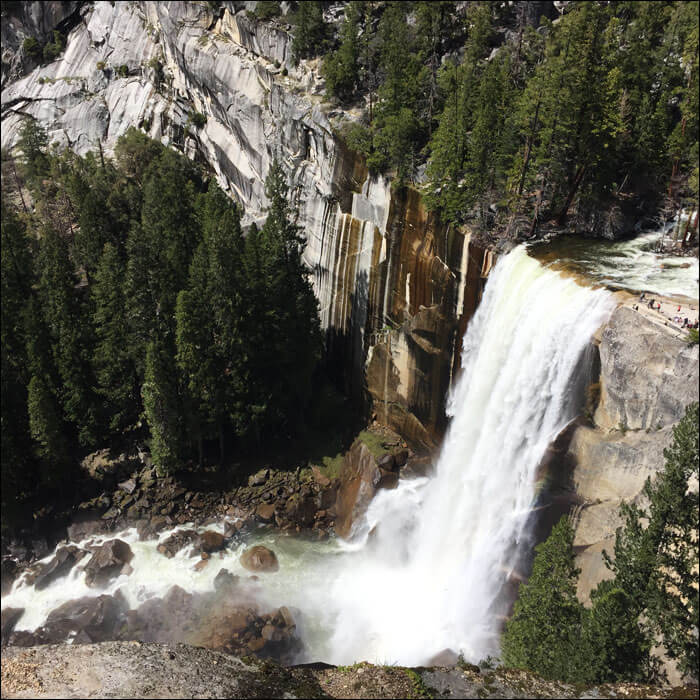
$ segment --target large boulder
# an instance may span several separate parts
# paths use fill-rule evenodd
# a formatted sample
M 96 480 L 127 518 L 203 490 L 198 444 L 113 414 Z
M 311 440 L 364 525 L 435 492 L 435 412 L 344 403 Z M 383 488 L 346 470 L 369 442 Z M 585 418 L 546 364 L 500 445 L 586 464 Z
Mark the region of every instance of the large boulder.
M 394 488 L 398 482 L 398 474 L 380 467 L 372 453 L 365 443 L 358 439 L 345 456 L 341 469 L 335 506 L 337 515 L 335 527 L 336 534 L 345 538 L 351 536 L 353 524 L 364 515 L 370 502 L 378 490 L 384 488 Z
M 95 597 L 86 597 L 67 602 L 54 610 L 50 613 L 45 624 L 41 630 L 48 640 L 58 642 L 63 641 L 73 634 L 82 633 L 80 639 L 83 643 L 109 641 L 117 638 L 119 630 L 123 622 L 128 605 L 124 597 L 118 591 L 114 596 L 102 595 Z
M 88 455 L 81 461 L 81 467 L 84 472 L 89 478 L 102 483 L 106 486 L 114 486 L 119 480 L 129 476 L 130 473 L 140 466 L 138 460 L 133 457 L 124 454 L 114 455 L 109 448 L 99 450 Z
M 225 546 L 225 538 L 223 534 L 209 530 L 203 533 L 200 537 L 200 547 L 203 552 L 210 553 L 222 550 Z
M 8 640 L 16 624 L 19 620 L 24 612 L 24 608 L 14 608 L 8 607 L 2 609 L 0 617 L 0 643 L 4 646 Z
M 34 585 L 37 590 L 41 590 L 47 587 L 57 579 L 67 574 L 73 567 L 78 562 L 87 555 L 87 552 L 73 545 L 58 548 L 52 559 L 42 566 L 34 581 Z
M 275 553 L 271 550 L 261 545 L 257 545 L 245 550 L 240 557 L 241 564 L 248 570 L 258 572 L 273 572 L 279 570 L 279 564 Z
M 114 539 L 103 543 L 94 553 L 85 568 L 87 586 L 103 586 L 111 580 L 122 573 L 131 573 L 129 564 L 133 558 L 133 552 L 127 543 L 119 539 Z

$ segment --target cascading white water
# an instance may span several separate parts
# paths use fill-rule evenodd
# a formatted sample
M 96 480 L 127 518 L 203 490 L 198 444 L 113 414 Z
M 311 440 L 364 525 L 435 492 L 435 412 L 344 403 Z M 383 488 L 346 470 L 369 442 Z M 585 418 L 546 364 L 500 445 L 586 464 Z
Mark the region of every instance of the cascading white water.
M 489 280 L 481 303 L 464 336 L 462 355 L 463 371 L 447 402 L 451 421 L 433 479 L 402 483 L 396 490 L 379 494 L 372 503 L 364 530 L 375 528 L 353 565 L 341 573 L 332 590 L 340 609 L 332 644 L 335 653 L 347 659 L 372 658 L 418 665 L 446 647 L 463 651 L 466 657 L 477 660 L 498 651 L 499 610 L 494 607 L 503 583 L 516 562 L 517 551 L 536 494 L 536 470 L 549 443 L 577 413 L 576 381 L 581 359 L 594 333 L 614 308 L 609 292 L 585 287 L 541 266 L 519 247 L 498 263 Z
M 449 398 L 448 411 L 452 418 L 433 479 L 402 480 L 396 490 L 379 492 L 352 543 L 311 543 L 270 534 L 255 538 L 277 551 L 281 570 L 246 585 L 244 594 L 266 605 L 291 605 L 303 611 L 298 628 L 306 644 L 308 659 L 347 663 L 365 659 L 384 663 L 421 664 L 448 647 L 475 661 L 498 651 L 502 588 L 527 541 L 529 516 L 536 496 L 536 470 L 548 445 L 578 411 L 576 387 L 591 337 L 614 307 L 610 293 L 585 287 L 540 265 L 520 247 L 501 259 L 491 274 L 482 301 L 463 338 L 462 373 Z M 125 536 L 134 549 L 133 574 L 114 580 L 108 592 L 121 588 L 132 606 L 177 584 L 190 591 L 211 589 L 219 567 L 210 565 L 201 572 L 194 571 L 185 551 L 168 561 L 156 552 L 157 541 L 137 543 L 134 531 Z M 43 622 L 50 609 L 73 597 L 104 593 L 86 587 L 79 568 L 38 593 L 20 580 L 1 604 L 27 608 L 17 628 L 32 629 Z M 233 573 L 242 573 L 237 551 L 228 551 L 219 562 Z

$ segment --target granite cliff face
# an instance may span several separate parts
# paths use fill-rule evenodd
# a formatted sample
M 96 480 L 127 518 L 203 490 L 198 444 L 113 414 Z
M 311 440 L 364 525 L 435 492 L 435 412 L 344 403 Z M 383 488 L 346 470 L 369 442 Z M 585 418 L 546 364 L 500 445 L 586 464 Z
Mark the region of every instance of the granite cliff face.
M 322 100 L 323 86 L 316 61 L 292 65 L 286 22 L 259 22 L 245 10 L 254 3 L 224 2 L 215 10 L 209 3 L 153 2 L 45 3 L 5 11 L 2 30 L 2 148 L 13 148 L 24 118 L 35 117 L 47 128 L 50 140 L 83 154 L 99 145 L 110 154 L 120 136 L 133 126 L 209 165 L 222 186 L 246 208 L 246 222 L 262 220 L 265 214 L 264 180 L 274 157 L 280 160 L 288 175 L 307 240 L 305 259 L 311 268 L 334 367 L 347 388 L 361 386 L 368 360 L 367 389 L 381 418 L 419 444 L 433 445 L 444 427 L 444 396 L 455 366 L 455 340 L 477 303 L 490 262 L 485 252 L 460 232 L 447 231 L 428 216 L 416 191 L 396 195 L 387 179 L 369 176 L 363 164 L 335 135 L 333 124 L 348 116 L 333 112 Z M 21 46 L 28 35 L 43 43 L 56 26 L 67 34 L 65 51 L 53 62 L 39 67 Z M 196 112 L 206 115 L 206 125 L 196 129 L 189 117 Z
M 582 570 L 579 582 L 579 597 L 587 602 L 591 588 L 610 574 L 604 566 L 601 555 L 603 548 L 612 553 L 616 528 L 622 524 L 618 512 L 620 501 L 643 503 L 642 489 L 648 476 L 653 477 L 664 465 L 663 449 L 672 441 L 672 428 L 682 417 L 688 404 L 698 400 L 698 345 L 691 346 L 627 306 L 619 306 L 603 330 L 600 345 L 600 397 L 593 418 L 594 425 L 577 427 L 569 446 L 569 455 L 573 464 L 573 485 L 583 504 L 579 512 L 574 544 L 578 552 L 578 564 Z

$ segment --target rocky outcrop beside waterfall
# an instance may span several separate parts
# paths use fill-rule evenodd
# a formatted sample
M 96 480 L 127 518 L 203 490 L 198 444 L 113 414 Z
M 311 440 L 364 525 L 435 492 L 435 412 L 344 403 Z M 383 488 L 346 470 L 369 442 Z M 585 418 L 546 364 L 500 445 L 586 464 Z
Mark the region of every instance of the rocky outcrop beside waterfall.
M 580 598 L 587 602 L 591 588 L 610 574 L 604 566 L 601 555 L 603 548 L 612 553 L 616 528 L 622 524 L 618 514 L 621 500 L 641 502 L 644 481 L 658 472 L 664 465 L 663 450 L 671 443 L 673 426 L 682 417 L 688 404 L 698 400 L 698 345 L 689 345 L 628 306 L 619 306 L 602 332 L 600 347 L 600 396 L 593 417 L 593 425 L 578 427 L 568 450 L 574 464 L 573 480 L 576 491 L 583 504 L 579 512 L 574 544 L 578 552 L 578 564 L 582 569 L 578 590 Z
M 118 2 L 50 3 L 12 3 L 3 9 L 2 146 L 9 149 L 16 143 L 23 120 L 33 116 L 47 128 L 50 141 L 83 153 L 101 146 L 108 155 L 129 127 L 136 127 L 207 165 L 225 189 L 246 208 L 245 222 L 260 221 L 265 214 L 264 180 L 274 157 L 280 160 L 289 178 L 307 241 L 305 259 L 311 268 L 332 365 L 336 366 L 338 378 L 359 401 L 371 397 L 378 417 L 419 444 L 433 445 L 445 426 L 443 398 L 455 367 L 455 343 L 481 293 L 486 253 L 461 232 L 446 229 L 427 215 L 416 191 L 393 192 L 388 178 L 370 177 L 362 161 L 342 144 L 333 127 L 346 118 L 322 101 L 323 86 L 317 60 L 292 65 L 286 17 L 263 23 L 247 12 L 249 3 Z M 49 64 L 37 65 L 22 47 L 27 36 L 44 42 L 56 26 L 66 33 L 65 51 Z M 196 126 L 195 113 L 205 116 L 204 126 Z M 362 388 L 368 358 L 366 393 Z
M 534 674 L 509 669 L 465 666 L 408 669 L 398 666 L 379 666 L 363 663 L 348 667 L 335 667 L 324 664 L 284 667 L 273 662 L 231 656 L 207 649 L 180 644 L 109 642 L 77 646 L 55 645 L 25 649 L 11 648 L 4 650 L 2 661 L 3 697 L 18 698 L 82 697 L 87 698 L 117 697 L 128 698 L 168 697 L 175 698 L 207 697 L 216 698 L 378 698 L 403 697 L 556 698 L 627 697 L 686 698 L 697 697 L 697 690 L 689 687 L 661 688 L 629 683 L 618 683 L 595 687 L 577 686 L 542 679 Z

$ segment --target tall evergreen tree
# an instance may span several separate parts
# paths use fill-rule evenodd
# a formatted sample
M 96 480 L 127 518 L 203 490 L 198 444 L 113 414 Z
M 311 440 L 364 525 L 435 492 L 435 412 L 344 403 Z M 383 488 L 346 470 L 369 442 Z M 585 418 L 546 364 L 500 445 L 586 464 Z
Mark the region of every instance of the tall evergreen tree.
M 677 661 L 682 672 L 697 676 L 698 662 L 697 629 L 700 607 L 698 601 L 698 539 L 699 517 L 697 486 L 699 467 L 698 432 L 698 403 L 688 406 L 684 418 L 673 428 L 673 444 L 663 452 L 667 463 L 654 482 L 647 480 L 643 492 L 650 502 L 647 509 L 634 504 L 622 504 L 621 511 L 626 523 L 617 531 L 613 559 L 604 551 L 605 564 L 615 573 L 615 582 L 631 596 L 637 615 L 644 611 L 654 629 L 661 634 L 669 656 Z
M 135 369 L 125 342 L 125 333 L 127 328 L 126 303 L 123 289 L 124 275 L 124 264 L 113 244 L 106 242 L 99 262 L 91 292 L 93 296 L 95 333 L 97 340 L 93 354 L 93 361 L 99 394 L 104 402 L 104 413 L 109 416 L 109 430 L 119 432 L 136 421 L 139 413 L 139 399 Z
M 346 7 L 345 16 L 340 35 L 341 42 L 338 50 L 325 55 L 323 62 L 323 74 L 326 80 L 326 88 L 327 94 L 332 95 L 343 101 L 348 101 L 353 97 L 360 79 L 359 71 L 360 47 L 359 29 L 360 19 L 364 13 L 364 2 L 351 1 Z
M 99 432 L 99 416 L 92 388 L 94 382 L 91 376 L 87 347 L 91 332 L 91 320 L 81 313 L 81 307 L 76 290 L 76 279 L 66 244 L 54 230 L 48 228 L 43 231 L 39 252 L 39 291 L 43 313 L 51 342 L 52 354 L 61 382 L 59 395 L 65 418 L 76 427 L 80 444 L 93 447 Z
M 23 155 L 23 165 L 26 176 L 31 180 L 39 178 L 47 173 L 49 168 L 48 151 L 48 137 L 46 131 L 36 119 L 30 117 L 25 120 L 18 140 L 18 146 Z
M 151 435 L 150 447 L 153 461 L 161 474 L 174 471 L 181 465 L 183 454 L 182 416 L 183 414 L 177 378 L 177 371 L 172 344 L 167 338 L 157 334 L 149 343 L 146 350 L 145 373 L 142 391 L 144 409 Z
M 190 394 L 195 403 L 194 430 L 200 441 L 200 461 L 201 457 L 201 439 L 214 429 L 219 436 L 221 459 L 224 451 L 224 431 L 239 406 L 242 394 L 241 372 L 244 365 L 244 340 L 241 330 L 244 312 L 243 241 L 240 226 L 240 215 L 234 203 L 212 182 L 206 197 L 202 216 L 204 234 L 190 267 L 188 287 L 178 295 L 176 311 L 178 362 L 186 376 Z
M 322 51 L 326 36 L 326 26 L 323 19 L 323 10 L 322 3 L 318 0 L 307 0 L 298 4 L 298 8 L 293 18 L 295 26 L 292 48 L 295 59 L 310 58 Z
M 575 659 L 583 607 L 576 597 L 576 582 L 579 572 L 574 563 L 573 542 L 573 528 L 565 516 L 553 529 L 549 538 L 535 548 L 536 554 L 531 575 L 527 583 L 520 584 L 519 593 L 511 619 L 507 622 L 502 641 L 503 660 L 507 666 L 532 670 L 549 679 L 565 680 L 570 677 L 572 660 Z

